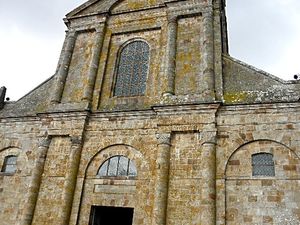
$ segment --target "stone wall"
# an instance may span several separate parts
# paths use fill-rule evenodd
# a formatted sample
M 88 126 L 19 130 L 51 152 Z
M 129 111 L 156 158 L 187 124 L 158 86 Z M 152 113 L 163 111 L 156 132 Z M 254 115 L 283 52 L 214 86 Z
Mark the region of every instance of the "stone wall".
M 0 135 L 0 166 L 1 170 L 0 175 L 0 197 L 1 201 L 0 208 L 0 224 L 5 221 L 5 224 L 14 224 L 22 219 L 23 214 L 28 206 L 28 188 L 30 184 L 32 173 L 37 155 L 36 151 L 38 144 L 38 137 L 40 133 L 39 127 L 40 123 L 35 118 L 11 119 L 5 119 L 1 118 Z M 2 172 L 3 165 L 5 157 L 10 155 L 17 156 L 16 166 L 17 170 L 13 173 L 8 173 Z
M 126 0 L 117 5 L 117 0 L 92 1 L 84 4 L 67 15 L 68 31 L 55 75 L 16 103 L 5 103 L 0 113 L 0 164 L 1 168 L 5 157 L 12 154 L 18 156 L 16 173 L 0 173 L 0 223 L 29 225 L 34 224 L 88 224 L 92 206 L 134 207 L 133 225 L 171 225 L 194 224 L 217 225 L 234 224 L 299 224 L 300 205 L 299 192 L 300 155 L 299 142 L 299 82 L 284 82 L 270 75 L 222 54 L 227 40 L 221 27 L 225 22 L 220 20 L 223 9 L 220 1 L 140 1 Z M 116 97 L 113 93 L 120 49 L 132 40 L 143 40 L 150 45 L 150 61 L 145 96 Z M 97 177 L 98 169 L 105 161 L 116 155 L 123 155 L 134 161 L 138 170 L 135 179 L 126 177 Z M 275 176 L 257 177 L 252 174 L 251 156 L 259 152 L 272 153 L 275 165 Z
M 224 218 L 226 218 L 228 224 L 251 224 L 255 223 L 260 224 L 264 223 L 269 224 L 295 224 L 299 223 L 299 199 L 295 196 L 299 196 L 299 149 L 298 145 L 299 141 L 299 131 L 298 124 L 299 112 L 297 108 L 297 104 L 276 104 L 262 105 L 227 107 L 221 109 L 218 120 L 218 126 L 217 169 L 217 204 L 219 224 L 225 224 Z M 275 166 L 275 176 L 254 176 L 252 173 L 252 166 L 251 155 L 255 154 L 260 152 L 269 153 L 273 155 Z
M 74 142 L 70 137 L 84 132 L 84 139 L 74 195 L 74 201 L 69 204 L 71 216 L 70 224 L 75 224 L 77 219 L 82 224 L 88 223 L 91 205 L 134 207 L 134 224 L 149 224 L 153 223 L 157 177 L 160 172 L 157 169 L 159 145 L 157 133 L 171 133 L 167 201 L 165 205 L 167 224 L 199 224 L 206 220 L 205 224 L 215 224 L 212 220 L 215 209 L 217 214 L 217 224 L 224 224 L 226 219 L 228 224 L 274 223 L 295 224 L 299 223 L 299 202 L 298 198 L 299 180 L 299 130 L 297 122 L 299 118 L 298 106 L 294 104 L 281 104 L 221 107 L 217 114 L 217 123 L 215 123 L 215 107 L 211 106 L 160 107 L 148 111 L 116 113 L 95 113 L 90 115 L 85 129 L 82 125 L 84 114 L 74 114 L 69 118 L 68 114 L 46 115 L 31 122 L 2 120 L 1 163 L 5 156 L 12 153 L 19 155 L 17 172 L 12 176 L 1 175 L 1 197 L 3 201 L 1 218 L 14 224 L 15 219 L 21 221 L 25 216 L 28 201 L 31 182 L 30 174 L 34 173 L 34 167 L 38 152 L 38 137 L 45 128 L 52 138 L 48 149 L 35 210 L 33 224 L 45 224 L 60 223 L 65 215 L 62 209 L 63 203 L 66 199 L 67 182 L 71 157 L 70 152 Z M 96 176 L 98 168 L 107 159 L 115 155 L 124 155 L 134 160 L 138 170 L 138 176 L 135 180 L 101 179 Z M 252 177 L 251 155 L 258 152 L 266 152 L 274 154 L 275 170 L 276 177 Z M 217 190 L 210 185 L 213 180 L 214 162 L 210 155 L 213 148 L 208 147 L 214 142 L 212 134 L 217 130 L 218 134 L 216 154 L 217 176 Z M 15 136 L 15 131 L 25 133 L 21 136 Z M 216 208 L 214 201 L 216 193 Z M 18 187 L 11 190 L 11 186 Z
M 299 192 L 300 182 L 300 160 L 296 154 L 285 146 L 279 144 L 271 141 L 256 141 L 241 147 L 237 151 L 230 159 L 226 171 L 226 200 L 227 204 L 226 217 L 229 224 L 240 224 L 243 220 L 243 224 L 251 224 L 255 223 L 260 224 L 264 223 L 269 224 L 298 224 L 299 220 L 300 190 Z M 275 177 L 252 176 L 251 155 L 259 152 L 272 153 L 275 166 Z

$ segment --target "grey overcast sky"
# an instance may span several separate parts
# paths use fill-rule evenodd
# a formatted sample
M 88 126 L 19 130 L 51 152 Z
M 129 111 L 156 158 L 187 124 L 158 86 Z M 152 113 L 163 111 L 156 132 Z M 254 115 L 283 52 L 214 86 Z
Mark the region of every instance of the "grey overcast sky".
M 85 2 L 85 0 L 53 0 L 49 1 L 37 0 L 0 0 L 0 86 L 5 86 L 8 88 L 7 95 L 12 100 L 17 100 L 49 77 L 54 74 L 64 38 L 66 28 L 62 20 L 65 14 L 66 14 L 76 7 Z M 227 11 L 230 51 L 230 55 L 247 63 L 271 73 L 286 80 L 293 79 L 293 75 L 300 72 L 300 27 L 299 23 L 300 19 L 300 0 L 227 0 Z

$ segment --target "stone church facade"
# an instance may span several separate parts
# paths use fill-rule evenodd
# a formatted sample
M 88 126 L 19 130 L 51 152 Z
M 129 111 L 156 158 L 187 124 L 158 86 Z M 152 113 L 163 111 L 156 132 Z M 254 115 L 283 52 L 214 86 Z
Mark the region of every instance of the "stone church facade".
M 0 90 L 0 225 L 40 225 L 44 224 L 97 225 L 195 225 L 274 224 L 295 225 L 300 224 L 300 83 L 296 81 L 284 81 L 233 58 L 228 53 L 225 8 L 225 0 L 90 0 L 67 15 L 65 21 L 68 29 L 56 72 L 53 76 L 16 102 L 5 102 L 5 87 Z

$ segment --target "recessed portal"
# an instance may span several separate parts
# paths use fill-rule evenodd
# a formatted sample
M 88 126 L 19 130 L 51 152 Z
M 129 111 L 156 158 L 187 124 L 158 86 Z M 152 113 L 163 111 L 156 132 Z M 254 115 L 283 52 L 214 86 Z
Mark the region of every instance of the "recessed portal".
M 132 225 L 133 216 L 134 210 L 133 208 L 111 207 L 101 206 L 92 206 L 91 210 L 90 219 L 89 225 Z

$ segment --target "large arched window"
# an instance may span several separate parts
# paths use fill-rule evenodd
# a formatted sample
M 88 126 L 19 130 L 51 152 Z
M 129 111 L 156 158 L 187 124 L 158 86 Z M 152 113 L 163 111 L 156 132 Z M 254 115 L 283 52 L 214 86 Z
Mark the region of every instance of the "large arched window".
M 115 156 L 111 158 L 110 158 L 103 163 L 100 167 L 98 171 L 97 175 L 101 177 L 127 177 L 132 178 L 137 176 L 137 172 L 136 167 L 134 161 L 131 160 L 124 156 Z
M 114 90 L 114 96 L 139 96 L 145 94 L 147 77 L 149 66 L 149 58 L 150 49 L 148 44 L 143 41 L 139 40 L 137 41 L 133 41 L 128 44 L 121 50 L 118 61 L 116 78 Z
M 11 155 L 5 157 L 1 171 L 1 172 L 8 173 L 15 173 L 17 168 L 17 156 Z
M 259 153 L 257 154 L 253 154 L 252 157 L 252 175 L 255 176 L 275 176 L 275 170 L 274 166 L 273 155 L 269 153 Z

